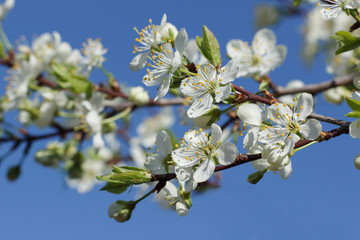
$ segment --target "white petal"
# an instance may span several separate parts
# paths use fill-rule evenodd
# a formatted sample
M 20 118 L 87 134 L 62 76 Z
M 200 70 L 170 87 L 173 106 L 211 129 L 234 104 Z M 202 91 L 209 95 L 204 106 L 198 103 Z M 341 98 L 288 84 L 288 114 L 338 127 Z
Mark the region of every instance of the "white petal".
M 322 129 L 321 123 L 318 120 L 314 119 L 310 119 L 306 121 L 306 123 L 301 125 L 300 127 L 300 131 L 304 138 L 308 140 L 313 140 L 317 138 L 320 134 Z
M 178 190 L 174 184 L 169 181 L 167 181 L 165 187 L 161 190 L 166 194 L 167 194 L 171 197 L 177 197 L 178 195 Z
M 350 129 L 350 134 L 352 137 L 360 139 L 360 119 L 358 119 L 354 121 L 350 124 L 349 131 Z
M 229 61 L 227 65 L 222 68 L 221 69 L 221 77 L 223 81 L 220 83 L 225 84 L 226 84 L 230 82 L 234 81 L 239 70 L 239 65 L 237 61 L 232 60 L 230 61 Z
M 230 40 L 227 44 L 226 46 L 227 54 L 230 58 L 237 58 L 242 61 L 246 61 L 247 62 L 251 60 L 252 54 L 251 48 L 249 46 L 247 42 L 244 42 L 240 40 Z
M 193 177 L 196 182 L 201 183 L 199 182 L 204 182 L 208 180 L 214 172 L 215 168 L 215 164 L 211 161 L 209 159 L 205 159 L 200 165 L 195 172 Z
M 145 65 L 147 61 L 147 58 L 149 54 L 149 52 L 143 52 L 145 53 L 141 53 L 134 57 L 130 63 L 129 68 L 133 71 L 138 71 L 142 69 Z
M 187 45 L 189 40 L 188 35 L 185 29 L 186 28 L 182 28 L 178 33 L 178 34 L 175 40 L 175 48 L 179 51 L 180 55 L 182 55 Z
M 223 143 L 217 151 L 218 155 L 217 156 L 219 163 L 223 165 L 228 165 L 234 162 L 238 153 L 238 149 L 236 148 L 235 144 L 231 143 Z
M 252 127 L 245 136 L 243 142 L 243 148 L 247 150 L 251 150 L 254 147 L 258 140 L 259 128 L 260 127 Z
M 289 164 L 288 164 L 283 168 L 279 171 L 280 176 L 282 179 L 286 179 L 285 180 L 289 178 L 292 172 L 292 166 L 290 161 Z
M 168 76 L 167 77 L 159 87 L 158 90 L 156 97 L 153 99 L 156 101 L 160 98 L 161 98 L 166 95 L 167 91 L 168 92 L 172 76 L 173 76 L 172 74 L 168 74 Z
M 180 201 L 179 201 L 177 202 L 176 203 L 175 208 L 178 215 L 181 216 L 186 216 L 188 214 L 188 210 L 187 206 L 184 202 Z
M 261 56 L 268 53 L 269 52 L 275 47 L 276 39 L 275 35 L 272 30 L 268 29 L 265 28 L 260 30 L 255 34 L 254 39 L 252 43 L 252 47 L 256 55 L 260 55 Z
M 195 118 L 200 116 L 204 114 L 210 110 L 212 106 L 213 100 L 212 96 L 210 94 L 206 94 L 203 99 L 199 99 L 192 103 L 192 104 L 188 110 L 187 113 L 190 118 Z
M 251 103 L 246 103 L 242 104 L 238 107 L 237 112 L 238 117 L 245 123 L 252 126 L 260 126 L 264 117 L 264 112 L 257 104 Z
M 222 132 L 221 128 L 216 124 L 214 122 L 211 126 L 211 139 L 210 143 L 215 146 L 217 145 L 220 140 L 221 143 L 221 138 Z
M 216 102 L 220 102 L 228 98 L 231 92 L 231 86 L 232 85 L 228 84 L 227 85 L 222 87 L 218 87 L 215 91 L 215 100 Z
M 297 120 L 303 120 L 305 119 L 312 113 L 313 109 L 313 97 L 311 94 L 307 93 L 302 93 L 299 98 L 298 103 L 296 107 L 296 113 L 295 115 Z M 299 116 L 296 115 L 299 114 Z
M 175 150 L 174 150 L 171 155 L 173 160 L 178 166 L 183 167 L 191 167 L 197 164 L 199 161 L 196 157 L 197 155 L 195 150 L 191 148 L 192 149 L 187 150 L 186 148 L 179 148 Z M 194 158 L 191 162 L 190 158 Z M 189 159 L 186 159 L 187 158 Z
M 170 137 L 166 131 L 163 130 L 157 134 L 156 141 L 156 145 L 161 153 L 166 156 L 167 155 L 171 153 L 172 149 L 172 145 Z
M 261 171 L 265 170 L 270 164 L 264 159 L 261 158 L 261 159 L 254 161 L 251 162 L 251 164 L 256 170 Z

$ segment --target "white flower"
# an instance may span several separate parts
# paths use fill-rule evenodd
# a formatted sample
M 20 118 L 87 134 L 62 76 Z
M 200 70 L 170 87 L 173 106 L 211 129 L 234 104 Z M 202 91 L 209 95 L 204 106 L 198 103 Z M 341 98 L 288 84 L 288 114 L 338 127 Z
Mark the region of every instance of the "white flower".
M 167 160 L 170 160 L 169 157 L 172 151 L 172 145 L 170 137 L 164 130 L 163 130 L 158 133 L 158 134 L 156 138 L 156 145 L 159 151 L 155 153 L 148 156 L 147 157 L 144 163 L 144 165 L 147 169 L 151 170 L 153 174 L 163 174 L 168 172 L 172 172 L 172 170 L 169 170 L 168 167 Z
M 102 124 L 103 116 L 100 114 L 104 107 L 103 106 L 104 95 L 102 93 L 97 92 L 96 91 L 90 100 L 86 100 L 81 102 L 81 104 L 85 111 L 85 121 L 93 135 L 93 146 L 95 149 L 99 149 L 103 147 L 105 145 L 104 141 L 102 137 Z
M 323 97 L 329 102 L 335 104 L 341 104 L 343 101 L 345 97 L 344 97 L 346 94 L 346 90 L 341 86 L 337 86 L 339 87 L 331 88 L 323 92 Z
M 293 98 L 296 97 L 294 98 L 298 99 L 300 94 L 291 95 L 293 94 L 289 95 L 285 95 L 278 98 L 281 102 L 289 105 L 294 104 Z M 296 80 L 293 80 L 289 81 L 286 87 L 286 89 L 294 89 L 303 87 L 305 84 L 300 80 L 294 79 Z M 297 103 L 297 100 L 296 101 Z
M 106 167 L 106 165 L 104 161 L 92 159 L 88 159 L 82 164 L 81 168 L 83 172 L 81 176 L 81 178 L 66 178 L 66 181 L 69 187 L 77 189 L 78 192 L 82 194 L 87 192 L 91 190 L 96 183 L 98 183 L 96 176 L 98 176 L 103 175 Z
M 259 133 L 259 141 L 265 144 L 281 144 L 283 147 L 284 154 L 289 153 L 293 148 L 295 144 L 300 138 L 297 133 L 302 135 L 305 139 L 312 140 L 318 137 L 321 131 L 321 125 L 319 121 L 314 119 L 306 120 L 306 118 L 313 112 L 313 98 L 311 94 L 306 93 L 302 93 L 299 98 L 297 105 L 293 110 L 288 105 L 276 103 L 267 108 L 268 118 L 273 122 L 274 126 L 268 127 L 263 127 L 266 129 Z
M 142 145 L 146 147 L 150 147 L 154 145 L 156 138 L 158 132 L 164 129 L 170 128 L 174 123 L 175 122 L 175 118 L 171 107 L 164 107 L 161 112 L 156 115 L 149 117 L 144 119 L 142 123 L 138 125 L 137 129 L 137 133 L 139 136 Z
M 243 147 L 248 150 L 250 150 L 255 147 L 258 141 L 258 136 L 262 123 L 266 118 L 266 114 L 261 107 L 253 103 L 244 103 L 239 106 L 237 110 L 237 114 L 240 119 L 247 125 L 251 125 L 251 128 L 245 136 L 243 142 L 244 146 Z
M 216 124 L 212 124 L 212 133 L 210 137 L 200 129 L 199 131 L 193 130 L 189 132 L 185 133 L 184 140 L 182 140 L 182 146 L 172 152 L 172 160 L 180 167 L 195 167 L 196 169 L 193 178 L 195 182 L 203 182 L 208 180 L 214 172 L 216 164 L 228 165 L 234 161 L 238 153 L 236 146 L 232 143 L 226 143 L 222 144 L 221 139 L 222 132 L 220 127 Z
M 102 43 L 101 45 L 100 39 L 93 40 L 88 38 L 87 43 L 83 43 L 83 44 L 84 49 L 82 49 L 82 54 L 83 52 L 84 56 L 81 60 L 81 64 L 85 67 L 86 71 L 90 72 L 93 68 L 101 68 L 103 63 L 105 59 L 103 55 L 107 52 L 107 49 L 104 49 Z
M 264 145 L 257 144 L 250 152 L 249 150 L 249 154 L 253 154 L 262 153 L 262 158 L 251 162 L 252 165 L 256 170 L 261 171 L 267 169 L 271 171 L 279 171 L 280 173 L 280 177 L 284 179 L 286 179 L 290 176 L 292 172 L 292 168 L 290 159 L 288 155 L 284 155 L 280 147 L 281 146 L 271 145 L 266 145 L 264 149 Z
M 227 53 L 235 62 L 239 64 L 239 69 L 237 77 L 250 77 L 258 75 L 261 76 L 268 74 L 272 70 L 280 65 L 284 61 L 287 51 L 286 47 L 282 45 L 275 46 L 276 42 L 276 37 L 272 30 L 266 29 L 262 29 L 257 32 L 254 37 L 251 48 L 247 43 L 240 40 L 232 40 L 226 45 Z
M 170 31 L 171 30 L 173 34 L 173 37 L 176 38 L 178 31 L 176 27 L 172 24 L 168 22 L 167 21 L 167 16 L 168 15 L 164 14 L 162 20 L 161 19 L 160 30 L 160 34 L 162 39 L 164 40 L 169 39 L 167 40 L 171 40 Z
M 14 7 L 15 3 L 15 0 L 7 0 L 2 4 L 0 6 L 0 20 L 4 19 L 10 10 Z
M 160 47 L 161 51 L 162 52 L 152 51 L 149 57 L 149 59 L 153 62 L 152 66 L 149 62 L 146 66 L 155 68 L 151 70 L 147 69 L 147 75 L 145 75 L 143 79 L 143 83 L 148 86 L 160 85 L 156 96 L 154 100 L 156 100 L 164 96 L 168 92 L 174 72 L 181 66 L 181 57 L 184 50 L 186 46 L 188 41 L 188 37 L 185 29 L 181 29 L 177 36 L 175 40 L 175 46 L 177 51 L 173 52 L 172 46 L 169 42 Z
M 179 189 L 175 187 L 175 185 L 168 181 L 167 181 L 165 186 L 161 191 L 161 193 L 165 196 L 165 200 L 169 201 L 169 204 L 174 207 L 179 216 L 186 216 L 188 212 L 189 208 L 188 206 L 185 202 L 180 193 Z
M 31 80 L 35 78 L 39 73 L 39 62 L 35 56 L 31 55 L 28 61 L 20 61 L 18 66 L 13 70 L 12 69 L 11 74 L 8 78 L 9 82 L 7 89 L 6 94 L 10 102 L 7 108 L 12 109 L 16 107 L 22 99 L 27 97 L 28 91 L 28 86 Z
M 200 65 L 205 64 L 208 62 L 204 56 L 200 53 L 198 46 L 195 40 L 193 39 L 192 39 L 188 42 L 187 46 L 184 51 L 184 56 L 188 59 L 190 63 L 192 63 L 196 65 Z
M 357 0 L 321 0 L 322 3 L 318 3 L 318 6 L 324 7 L 320 10 L 320 12 L 324 20 L 329 20 L 329 19 L 338 17 L 339 13 L 344 9 L 353 9 L 358 8 L 359 4 Z
M 147 104 L 149 101 L 149 96 L 147 91 L 145 91 L 143 87 L 139 86 L 138 87 L 134 87 L 130 89 L 129 98 L 129 100 L 135 104 L 135 105 L 140 106 Z
M 132 45 L 134 49 L 133 53 L 139 53 L 138 55 L 133 58 L 129 66 L 132 71 L 138 71 L 142 69 L 145 65 L 151 49 L 161 43 L 161 36 L 159 30 L 159 26 L 156 26 L 153 24 L 151 19 L 149 19 L 149 25 L 140 31 L 136 30 L 138 29 L 136 28 L 133 29 L 139 34 L 139 38 L 134 39 L 142 46 L 138 46 Z
M 213 65 L 209 64 L 200 66 L 198 64 L 197 71 L 197 75 L 186 78 L 181 82 L 180 89 L 184 94 L 190 97 L 193 102 L 187 112 L 188 116 L 191 118 L 195 118 L 200 116 L 204 114 L 211 109 L 213 102 L 220 102 L 228 98 L 231 92 L 231 83 L 235 78 L 238 70 L 238 66 L 231 60 L 228 64 L 219 70 L 216 69 Z

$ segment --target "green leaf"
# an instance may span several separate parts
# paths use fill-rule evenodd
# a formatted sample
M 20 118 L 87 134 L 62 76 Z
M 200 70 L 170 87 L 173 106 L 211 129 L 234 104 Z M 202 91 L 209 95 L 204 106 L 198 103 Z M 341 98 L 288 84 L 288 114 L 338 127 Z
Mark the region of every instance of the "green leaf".
M 121 194 L 122 192 L 126 191 L 126 190 L 128 187 L 128 185 L 126 185 L 115 183 L 108 182 L 104 187 L 99 190 L 103 191 L 107 191 L 111 193 L 117 194 Z
M 359 47 L 360 45 L 360 38 L 358 38 L 352 35 L 352 34 L 345 31 L 338 31 L 340 32 L 336 32 L 336 36 L 331 36 L 334 38 L 338 41 L 337 43 L 339 47 L 338 48 L 335 53 L 337 55 L 341 53 L 353 50 Z
M 0 55 L 1 59 L 6 59 L 7 56 L 6 55 L 5 48 L 3 43 L 0 39 Z
M 74 70 L 73 67 L 59 64 L 52 64 L 52 67 L 53 73 L 57 78 L 57 82 L 60 87 L 64 89 L 67 89 L 77 94 L 86 93 L 87 98 L 90 98 L 92 94 L 93 90 L 91 82 L 85 77 L 80 75 L 77 75 Z
M 360 111 L 352 111 L 354 112 L 350 112 L 345 115 L 347 117 L 360 118 Z
M 113 166 L 113 168 L 112 173 L 102 176 L 96 178 L 99 180 L 114 183 L 126 185 L 140 184 L 142 183 L 149 182 L 151 178 L 151 174 L 148 171 L 134 167 L 128 166 L 119 167 Z
M 219 44 L 216 38 L 212 32 L 204 25 L 203 28 L 203 37 L 199 37 L 199 36 L 196 37 L 196 41 L 201 53 L 209 62 L 215 66 L 219 65 L 221 61 L 221 58 Z
M 348 105 L 352 110 L 356 111 L 360 111 L 360 101 L 359 101 L 346 97 L 346 101 Z

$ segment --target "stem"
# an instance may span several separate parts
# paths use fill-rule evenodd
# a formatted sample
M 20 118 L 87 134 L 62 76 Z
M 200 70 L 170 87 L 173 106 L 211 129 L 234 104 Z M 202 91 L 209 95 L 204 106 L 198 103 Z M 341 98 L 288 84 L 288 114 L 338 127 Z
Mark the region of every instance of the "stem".
M 9 50 L 12 50 L 12 46 L 7 37 L 4 31 L 1 22 L 0 24 L 0 37 L 4 42 L 5 48 Z
M 143 200 L 153 193 L 154 192 L 156 191 L 156 187 L 154 188 L 142 197 L 135 201 L 132 201 L 136 204 Z

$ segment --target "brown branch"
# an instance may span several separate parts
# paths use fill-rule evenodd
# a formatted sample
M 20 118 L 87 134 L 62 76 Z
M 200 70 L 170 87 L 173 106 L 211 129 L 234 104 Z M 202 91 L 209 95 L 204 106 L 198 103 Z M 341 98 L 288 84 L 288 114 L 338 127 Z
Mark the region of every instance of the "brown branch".
M 236 166 L 241 165 L 245 163 L 257 160 L 261 158 L 261 153 L 249 155 L 239 153 L 233 163 L 228 165 L 222 165 L 218 166 L 215 168 L 215 172 L 220 171 L 222 171 L 226 169 L 232 168 Z M 343 134 L 348 134 L 349 132 L 349 127 L 347 126 L 342 126 L 342 127 L 334 129 L 330 131 L 326 132 L 322 132 L 321 136 L 319 138 L 318 142 L 327 141 L 332 138 L 339 136 Z M 156 181 L 168 181 L 173 179 L 177 177 L 175 173 L 170 173 L 168 174 L 156 174 L 152 175 L 152 179 L 150 180 L 151 182 Z M 294 149 L 296 149 L 304 146 L 314 141 L 315 141 L 303 139 L 305 140 L 301 140 L 296 143 Z
M 351 84 L 353 80 L 355 74 L 351 74 L 346 76 L 341 77 L 337 77 L 331 80 L 315 84 L 310 84 L 299 88 L 295 88 L 289 89 L 282 87 L 278 86 L 273 89 L 274 91 L 274 96 L 277 97 L 285 95 L 298 93 L 305 92 L 315 95 L 328 89 L 340 86 L 343 86 Z

